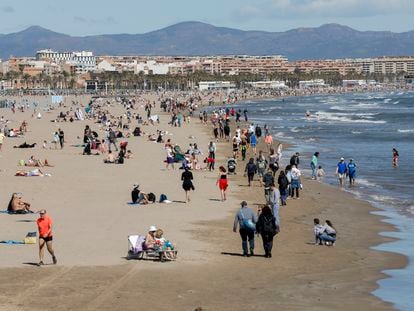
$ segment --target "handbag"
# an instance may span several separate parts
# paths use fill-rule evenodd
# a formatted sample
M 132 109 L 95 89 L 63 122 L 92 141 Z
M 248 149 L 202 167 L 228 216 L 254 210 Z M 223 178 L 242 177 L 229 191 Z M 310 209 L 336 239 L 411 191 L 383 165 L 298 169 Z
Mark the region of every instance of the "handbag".
M 242 217 L 242 224 L 241 228 L 247 230 L 252 231 L 256 231 L 256 226 L 251 219 L 246 219 L 243 214 L 242 209 L 240 209 L 240 213 Z

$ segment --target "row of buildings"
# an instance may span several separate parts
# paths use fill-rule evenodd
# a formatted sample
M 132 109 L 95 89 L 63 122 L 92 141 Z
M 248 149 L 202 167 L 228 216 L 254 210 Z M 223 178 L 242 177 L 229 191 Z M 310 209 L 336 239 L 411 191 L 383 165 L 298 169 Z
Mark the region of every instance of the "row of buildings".
M 392 75 L 404 73 L 408 75 L 414 75 L 414 56 L 398 57 L 383 57 L 364 59 L 314 60 L 289 61 L 286 57 L 280 55 L 260 56 L 237 55 L 233 56 L 192 57 L 164 56 L 95 56 L 91 51 L 71 52 L 58 52 L 49 49 L 38 51 L 34 57 L 13 57 L 4 61 L 0 61 L 0 72 L 4 77 L 8 74 L 14 78 L 35 77 L 39 75 L 52 76 L 60 74 L 70 75 L 72 78 L 91 73 L 116 72 L 129 72 L 134 74 L 153 75 L 185 75 L 202 72 L 214 75 L 229 75 L 256 74 L 268 76 L 273 74 L 306 73 L 326 74 L 336 73 L 344 76 L 350 74 L 373 74 Z

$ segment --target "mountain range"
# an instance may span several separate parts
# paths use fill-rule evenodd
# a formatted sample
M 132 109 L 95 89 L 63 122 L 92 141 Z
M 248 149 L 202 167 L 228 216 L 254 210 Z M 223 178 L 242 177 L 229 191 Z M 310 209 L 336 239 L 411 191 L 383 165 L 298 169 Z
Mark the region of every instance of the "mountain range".
M 55 32 L 38 26 L 32 26 L 20 32 L 5 34 L 0 34 L 0 58 L 7 59 L 11 56 L 34 56 L 37 50 L 48 48 L 59 51 L 76 51 L 87 50 L 92 51 L 97 55 L 179 55 L 183 56 L 224 55 L 286 55 L 290 60 L 307 59 L 329 59 L 371 57 L 392 55 L 396 56 L 407 55 L 414 55 L 414 31 L 399 33 L 384 31 L 358 31 L 349 27 L 337 24 L 328 24 L 313 28 L 298 28 L 283 32 L 247 31 L 221 27 L 199 22 L 183 22 L 162 29 L 142 34 L 123 34 L 83 36 L 72 36 Z

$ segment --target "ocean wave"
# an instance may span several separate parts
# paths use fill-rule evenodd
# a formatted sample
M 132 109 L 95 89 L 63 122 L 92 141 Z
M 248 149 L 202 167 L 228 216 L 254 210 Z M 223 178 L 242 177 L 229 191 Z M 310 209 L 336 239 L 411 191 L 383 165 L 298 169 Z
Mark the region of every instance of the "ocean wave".
M 393 105 L 397 105 L 399 102 L 400 101 L 396 101 L 392 103 Z
M 291 130 L 290 131 L 294 133 L 300 132 L 300 131 L 297 127 L 293 127 L 289 129 Z
M 316 115 L 318 116 L 317 120 L 320 122 L 335 122 L 356 123 L 366 123 L 379 124 L 383 124 L 387 123 L 386 121 L 382 120 L 377 120 L 357 119 L 352 119 L 348 117 L 348 114 L 338 113 L 321 112 L 317 112 Z
M 386 100 L 385 98 L 383 102 L 385 103 L 389 103 L 392 99 L 390 98 L 386 98 Z
M 362 132 L 358 131 L 351 131 L 351 133 L 357 135 L 362 134 Z
M 359 178 L 357 181 L 358 185 L 366 187 L 378 187 L 378 185 L 372 182 L 362 178 Z
M 398 132 L 401 133 L 414 133 L 414 129 L 398 129 Z

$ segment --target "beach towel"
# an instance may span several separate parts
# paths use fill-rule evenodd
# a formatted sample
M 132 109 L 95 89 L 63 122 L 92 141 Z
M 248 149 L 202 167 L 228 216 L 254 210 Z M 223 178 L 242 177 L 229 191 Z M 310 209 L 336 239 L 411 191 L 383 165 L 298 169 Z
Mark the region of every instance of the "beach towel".
M 131 205 L 138 205 L 141 204 L 137 202 L 133 203 L 135 202 L 129 202 L 126 204 Z
M 1 244 L 13 245 L 16 244 L 25 244 L 24 241 L 20 240 L 2 240 L 4 241 L 0 241 Z

